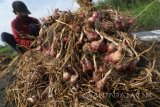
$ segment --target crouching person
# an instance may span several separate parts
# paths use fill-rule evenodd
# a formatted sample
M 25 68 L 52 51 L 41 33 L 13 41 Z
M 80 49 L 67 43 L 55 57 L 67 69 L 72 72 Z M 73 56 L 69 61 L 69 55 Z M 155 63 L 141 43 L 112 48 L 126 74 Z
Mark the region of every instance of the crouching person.
M 1 35 L 2 41 L 7 43 L 10 46 L 16 51 L 21 54 L 22 54 L 27 50 L 25 49 L 30 48 L 30 46 L 33 41 L 36 37 L 37 35 L 38 37 L 40 26 L 40 22 L 35 18 L 27 16 L 32 13 L 28 10 L 28 9 L 26 5 L 21 1 L 14 1 L 12 4 L 14 14 L 15 12 L 16 18 L 11 22 L 11 26 L 13 34 L 13 35 L 6 32 L 3 32 Z

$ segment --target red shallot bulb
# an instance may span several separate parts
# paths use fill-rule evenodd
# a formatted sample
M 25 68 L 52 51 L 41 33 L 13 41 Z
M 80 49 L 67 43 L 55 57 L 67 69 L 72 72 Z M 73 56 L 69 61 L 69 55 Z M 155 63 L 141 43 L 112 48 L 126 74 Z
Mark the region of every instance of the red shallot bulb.
M 111 59 L 113 63 L 115 63 L 119 61 L 120 59 L 121 61 L 122 55 L 122 47 L 120 45 L 118 49 L 116 52 L 112 53 L 110 57 L 113 59 Z
M 56 51 L 56 47 L 55 43 L 51 43 L 53 44 L 50 46 L 48 44 L 44 44 L 42 45 L 44 53 L 46 54 L 44 55 L 49 55 L 55 57 L 56 57 L 57 53 Z
M 90 22 L 95 22 L 96 18 L 95 17 L 91 17 L 87 20 Z
M 102 56 L 102 61 L 103 59 L 105 63 L 107 63 L 111 62 L 111 59 L 110 54 L 113 54 L 111 53 L 109 54 L 107 54 L 104 56 L 104 60 Z
M 47 16 L 43 18 L 45 18 L 45 21 L 50 21 L 51 20 L 51 16 Z
M 63 80 L 67 81 L 70 80 L 71 76 L 72 75 L 68 72 L 63 72 Z
M 114 64 L 118 62 L 120 59 L 121 61 L 122 55 L 122 46 L 119 46 L 118 50 L 115 52 L 111 53 L 108 55 L 106 55 L 104 59 L 106 63 L 110 62 Z
M 66 35 L 63 39 L 63 43 L 66 44 L 68 41 L 68 37 Z
M 135 18 L 131 18 L 132 19 L 129 19 L 128 23 L 130 24 L 128 25 L 133 25 L 136 21 L 136 19 Z
M 99 53 L 103 53 L 107 52 L 107 44 L 106 43 L 102 41 L 98 49 L 98 50 Z
M 98 34 L 94 31 L 89 31 L 84 28 L 83 29 L 83 30 L 89 41 L 97 40 L 98 36 Z
M 115 21 L 115 28 L 118 30 L 124 29 L 125 25 L 125 23 L 121 21 L 117 21 L 116 23 Z
M 101 40 L 91 42 L 91 48 L 93 52 L 97 52 L 101 45 L 103 41 L 100 39 Z
M 79 18 L 84 18 L 85 17 L 85 13 L 80 13 L 79 16 Z
M 48 97 L 49 89 L 49 85 L 46 89 L 45 87 L 45 90 L 42 92 L 41 97 L 42 99 L 46 99 L 44 98 Z
M 100 14 L 98 13 L 100 12 L 95 12 L 97 11 L 93 12 L 92 17 L 89 18 L 88 21 L 93 22 L 94 22 L 99 19 Z
M 85 57 L 84 58 L 83 57 L 81 61 L 83 72 L 90 71 L 94 69 L 94 66 L 92 62 Z
M 97 81 L 96 83 L 96 87 L 98 91 L 102 91 L 105 84 L 106 83 L 102 80 L 104 79 Z
M 30 105 L 34 105 L 36 103 L 38 99 L 38 95 L 34 95 L 31 97 L 27 98 L 27 100 Z
M 68 73 L 73 74 L 74 72 L 74 71 L 71 64 L 67 64 L 66 68 L 68 72 Z
M 36 100 L 31 97 L 29 98 L 27 98 L 27 100 L 30 105 L 34 105 L 36 102 Z
M 109 70 L 102 79 L 96 82 L 96 87 L 98 91 L 102 91 L 104 87 L 105 83 L 106 85 L 107 77 L 108 77 L 112 70 Z
M 37 48 L 36 46 L 36 50 L 39 51 L 43 51 L 43 49 L 41 45 L 40 44 Z
M 132 60 L 128 66 L 127 69 L 128 72 L 132 72 L 136 70 L 137 60 Z
M 45 53 L 45 55 L 50 55 L 51 49 L 49 49 L 43 48 L 43 50 Z
M 99 67 L 98 72 L 105 73 L 108 71 L 108 67 L 104 65 L 103 65 Z
M 36 44 L 37 43 L 38 45 L 42 44 L 43 40 L 41 38 L 37 38 Z
M 98 18 L 100 14 L 99 12 L 94 11 L 92 17 Z
M 107 47 L 107 52 L 110 53 L 114 52 L 118 49 L 116 49 L 116 45 L 112 43 L 110 43 Z
M 121 72 L 125 70 L 125 65 L 123 64 L 117 64 L 115 67 L 116 70 Z
M 70 79 L 70 83 L 73 85 L 75 85 L 77 83 L 78 79 L 78 75 L 72 75 Z
M 93 72 L 93 81 L 95 82 L 99 81 L 102 77 L 102 73 L 98 71 L 94 71 L 96 72 Z

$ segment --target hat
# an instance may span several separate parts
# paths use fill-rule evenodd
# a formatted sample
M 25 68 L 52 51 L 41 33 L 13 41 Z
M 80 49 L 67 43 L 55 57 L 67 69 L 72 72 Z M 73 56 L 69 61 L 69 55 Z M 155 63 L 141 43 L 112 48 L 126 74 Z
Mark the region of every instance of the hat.
M 28 9 L 26 5 L 21 1 L 14 1 L 12 4 L 13 11 L 15 12 L 19 12 L 20 14 L 24 14 L 27 15 L 32 13 L 28 10 Z

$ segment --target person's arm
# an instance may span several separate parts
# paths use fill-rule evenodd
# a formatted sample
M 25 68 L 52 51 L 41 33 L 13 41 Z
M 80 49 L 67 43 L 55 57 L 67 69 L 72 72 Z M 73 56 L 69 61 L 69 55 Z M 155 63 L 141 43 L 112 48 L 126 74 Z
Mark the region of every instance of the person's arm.
M 20 39 L 20 35 L 21 33 L 19 29 L 18 31 L 18 28 L 15 21 L 16 20 L 12 21 L 11 26 L 12 31 L 15 39 Z
M 32 37 L 28 34 L 23 33 L 18 25 L 14 20 L 11 24 L 12 31 L 15 39 L 34 39 L 36 38 Z
M 29 17 L 33 20 L 31 21 L 34 22 L 36 24 L 40 24 L 40 21 L 38 19 L 31 17 Z
M 39 34 L 39 32 L 41 25 L 38 19 L 31 17 L 30 16 L 30 21 L 29 30 L 29 34 L 32 36 L 38 36 Z

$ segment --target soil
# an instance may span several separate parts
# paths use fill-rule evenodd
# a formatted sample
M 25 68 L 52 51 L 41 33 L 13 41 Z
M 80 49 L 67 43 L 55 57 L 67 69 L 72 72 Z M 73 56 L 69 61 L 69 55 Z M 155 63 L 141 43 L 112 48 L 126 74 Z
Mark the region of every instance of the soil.
M 145 55 L 145 56 L 152 65 L 152 63 L 155 59 L 156 63 L 155 70 L 156 68 L 159 72 L 160 70 L 160 60 L 159 62 L 160 58 L 160 42 L 158 41 L 143 41 L 145 42 L 141 42 L 140 46 L 142 47 L 139 47 L 143 50 L 145 50 L 152 46 L 153 42 L 154 44 L 151 50 L 143 55 Z
M 7 87 L 13 83 L 15 79 L 16 75 L 15 77 L 16 71 L 16 62 L 14 62 L 14 59 L 12 63 L 12 58 L 8 57 L 10 56 L 4 55 L 0 55 L 0 72 L 1 70 L 0 75 L 0 107 L 16 107 L 16 105 L 14 103 L 12 104 L 8 102 L 7 103 L 6 96 L 6 91 Z
M 9 72 L 4 76 L 0 79 L 0 107 L 16 107 L 16 105 L 14 103 L 12 104 L 8 102 L 7 103 L 6 96 L 6 88 L 10 85 L 12 84 L 15 79 L 15 71 L 10 70 L 12 71 Z

